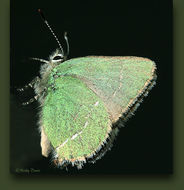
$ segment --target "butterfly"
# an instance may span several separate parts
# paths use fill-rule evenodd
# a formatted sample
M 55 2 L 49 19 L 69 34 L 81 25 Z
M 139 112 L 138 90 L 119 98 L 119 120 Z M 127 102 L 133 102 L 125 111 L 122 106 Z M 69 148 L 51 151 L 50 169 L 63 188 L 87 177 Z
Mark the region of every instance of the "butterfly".
M 51 152 L 54 164 L 61 168 L 65 167 L 69 164 L 76 166 L 79 170 L 87 162 L 95 162 L 103 156 L 111 147 L 120 127 L 122 127 L 129 117 L 131 117 L 139 105 L 150 90 L 156 83 L 156 65 L 154 61 L 146 58 L 131 56 L 124 57 L 118 56 L 88 56 L 66 60 L 69 53 L 69 46 L 67 34 L 64 35 L 67 45 L 67 53 L 65 54 L 58 40 L 44 16 L 40 9 L 39 11 L 46 24 L 56 39 L 60 47 L 49 58 L 49 60 L 34 58 L 32 59 L 44 62 L 40 69 L 40 77 L 37 77 L 27 85 L 25 87 L 31 86 L 37 95 L 25 103 L 26 105 L 36 100 L 40 103 L 39 123 L 39 127 L 41 134 L 41 141 L 42 155 L 48 157 Z M 25 90 L 22 87 L 20 91 Z

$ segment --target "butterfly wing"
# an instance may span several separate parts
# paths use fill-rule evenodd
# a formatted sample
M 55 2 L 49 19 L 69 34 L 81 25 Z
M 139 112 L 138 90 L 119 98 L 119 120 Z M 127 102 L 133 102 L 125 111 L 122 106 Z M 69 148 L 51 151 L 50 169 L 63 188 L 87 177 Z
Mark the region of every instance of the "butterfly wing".
M 49 83 L 52 84 L 54 80 L 55 91 L 49 90 L 44 102 L 41 119 L 43 123 L 44 129 L 55 150 L 60 163 L 68 162 L 75 163 L 78 161 L 85 161 L 85 158 L 88 158 L 96 154 L 96 153 L 106 141 L 111 131 L 111 127 L 121 116 L 125 117 L 130 109 L 135 108 L 136 103 L 142 99 L 142 95 L 146 93 L 153 85 L 156 77 L 155 72 L 156 68 L 154 62 L 148 59 L 135 57 L 101 57 L 92 56 L 88 57 L 77 58 L 66 61 L 55 68 L 51 73 Z M 60 78 L 54 79 L 53 77 L 56 73 Z
M 106 106 L 110 115 L 112 121 L 115 122 L 121 117 L 122 113 L 126 113 L 132 105 L 134 105 L 140 96 L 151 88 L 154 84 L 156 77 L 155 73 L 156 67 L 154 62 L 146 58 L 134 57 L 113 57 L 95 56 L 87 57 L 72 59 L 65 62 L 58 67 L 58 69 L 61 75 L 69 75 L 80 78 L 88 87 L 102 99 Z
M 85 162 L 85 158 L 94 155 L 96 150 L 101 148 L 102 144 L 105 142 L 108 137 L 108 135 L 111 131 L 111 122 L 106 108 L 102 100 L 87 87 L 80 79 L 69 76 L 64 76 L 66 77 L 61 77 L 55 80 L 55 88 L 54 93 L 51 89 L 48 93 L 44 101 L 42 109 L 41 118 L 43 127 L 46 135 L 55 150 L 55 156 L 58 160 L 60 164 L 66 162 L 76 163 L 78 161 L 82 161 L 75 165 L 79 165 L 79 163 Z

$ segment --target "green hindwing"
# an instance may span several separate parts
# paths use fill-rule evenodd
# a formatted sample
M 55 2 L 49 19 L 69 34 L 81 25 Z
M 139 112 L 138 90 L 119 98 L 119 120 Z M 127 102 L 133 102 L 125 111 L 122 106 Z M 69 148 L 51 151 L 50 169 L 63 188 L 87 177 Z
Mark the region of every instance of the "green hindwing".
M 54 93 L 50 92 L 45 99 L 45 102 L 43 108 L 43 125 L 46 133 L 56 152 L 59 156 L 59 160 L 80 160 L 85 158 L 83 157 L 89 157 L 94 154 L 95 150 L 100 147 L 108 136 L 108 133 L 110 133 L 111 127 L 111 122 L 103 101 L 80 80 L 76 78 L 69 76 L 59 78 L 55 81 L 56 89 Z
M 118 127 L 134 112 L 144 96 L 145 96 L 155 83 L 156 77 L 155 71 L 156 69 L 155 63 L 149 59 L 136 57 L 113 57 L 91 56 L 68 60 L 55 67 L 50 73 L 48 81 L 48 85 L 54 85 L 54 89 L 48 88 L 47 93 L 42 106 L 41 116 L 42 126 L 49 141 L 54 150 L 55 159 L 57 159 L 57 163 L 62 166 L 65 163 L 71 163 L 80 167 L 82 163 L 96 155 L 100 154 L 100 150 L 105 146 L 106 142 L 112 143 L 112 141 L 108 140 L 117 130 L 116 123 Z M 58 78 L 54 78 L 57 73 Z

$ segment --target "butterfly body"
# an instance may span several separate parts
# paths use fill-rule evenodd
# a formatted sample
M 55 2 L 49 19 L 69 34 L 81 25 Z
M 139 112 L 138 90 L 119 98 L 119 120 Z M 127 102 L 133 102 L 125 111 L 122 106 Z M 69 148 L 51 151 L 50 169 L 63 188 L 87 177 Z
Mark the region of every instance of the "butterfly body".
M 124 125 L 124 123 L 132 114 L 136 109 L 144 96 L 145 96 L 155 83 L 156 77 L 156 66 L 154 62 L 146 58 L 136 57 L 122 57 L 118 56 L 114 57 L 102 56 L 90 56 L 86 57 L 76 58 L 54 64 L 51 60 L 42 66 L 40 71 L 41 75 L 41 79 L 34 87 L 36 93 L 39 97 L 39 101 L 41 106 L 39 124 L 41 135 L 42 154 L 47 157 L 51 151 L 53 154 L 53 158 L 59 167 L 69 164 L 75 165 L 80 169 L 86 161 L 95 161 L 103 156 L 107 150 L 109 150 L 120 126 Z

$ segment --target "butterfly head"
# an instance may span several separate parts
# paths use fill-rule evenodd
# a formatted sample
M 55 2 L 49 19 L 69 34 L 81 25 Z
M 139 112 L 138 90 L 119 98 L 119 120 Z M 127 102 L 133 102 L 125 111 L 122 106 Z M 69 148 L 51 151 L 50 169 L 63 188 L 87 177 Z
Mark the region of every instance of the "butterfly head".
M 49 60 L 52 64 L 56 64 L 56 66 L 59 62 L 60 63 L 64 62 L 67 58 L 67 56 L 63 55 L 63 54 L 58 48 L 51 56 L 50 54 Z
M 63 47 L 62 47 L 60 42 L 59 40 L 52 29 L 45 17 L 43 13 L 39 8 L 38 11 L 39 12 L 41 17 L 48 28 L 58 44 L 59 45 L 59 49 L 56 49 L 56 50 L 49 58 L 50 63 L 54 64 L 56 63 L 60 63 L 66 60 L 68 55 L 69 55 L 69 44 L 67 34 L 67 32 L 64 33 L 64 38 L 66 42 L 67 48 L 67 52 L 64 52 Z

